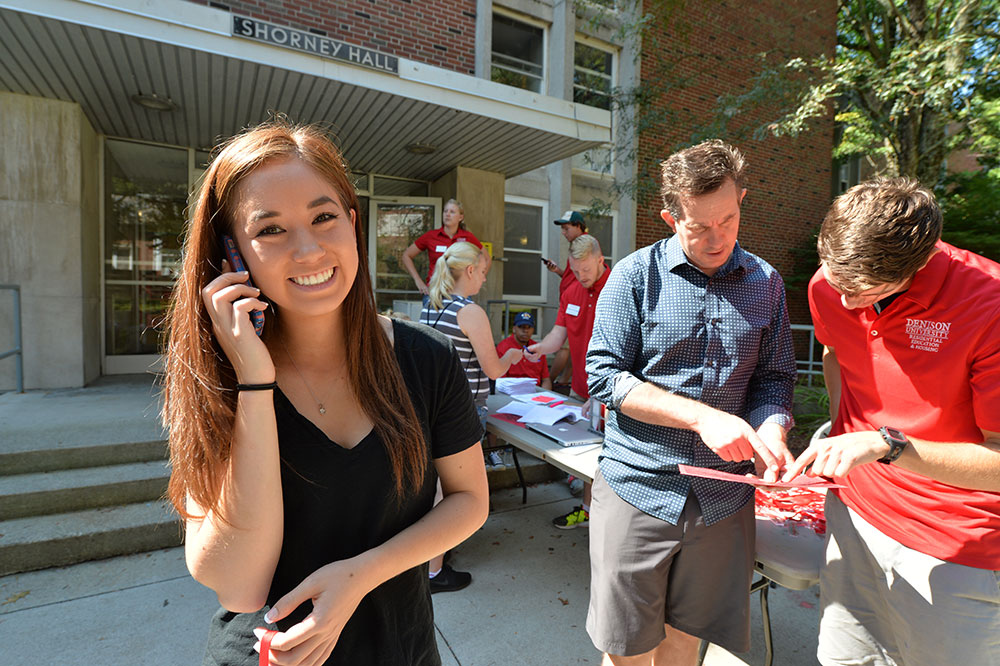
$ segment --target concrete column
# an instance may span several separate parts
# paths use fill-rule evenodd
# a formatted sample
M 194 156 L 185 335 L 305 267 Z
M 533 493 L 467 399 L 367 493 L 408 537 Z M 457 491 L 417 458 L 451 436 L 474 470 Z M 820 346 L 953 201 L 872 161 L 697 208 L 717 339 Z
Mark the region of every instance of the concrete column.
M 25 388 L 80 387 L 97 377 L 100 371 L 100 292 L 97 137 L 77 104 L 0 92 L 0 282 L 21 285 Z M 0 350 L 11 349 L 13 315 L 9 293 L 0 291 Z M 15 362 L 10 358 L 0 361 L 0 390 L 15 388 Z
M 491 243 L 494 259 L 502 257 L 504 232 L 504 195 L 505 179 L 503 174 L 459 166 L 432 183 L 430 190 L 432 196 L 440 196 L 445 203 L 451 197 L 461 202 L 465 211 L 465 225 L 481 241 Z M 485 307 L 487 300 L 502 299 L 503 262 L 495 260 L 485 283 L 476 300 Z M 501 329 L 500 309 L 495 307 L 491 313 L 495 333 Z
M 548 95 L 572 101 L 573 93 L 574 53 L 576 34 L 576 19 L 574 3 L 564 2 L 555 4 L 549 36 L 547 72 Z M 549 180 L 550 220 L 544 221 L 550 255 L 555 256 L 558 250 L 558 264 L 564 267 L 568 255 L 566 244 L 561 235 L 560 229 L 551 222 L 571 208 L 572 176 L 571 159 L 565 159 L 547 166 L 546 170 Z M 555 275 L 548 282 L 546 298 L 549 303 L 559 304 L 559 280 Z M 547 330 L 554 324 L 554 320 L 544 322 Z
M 573 2 L 563 2 L 554 6 L 551 26 L 548 36 L 548 42 L 546 74 L 548 95 L 562 99 L 572 99 L 575 51 L 576 17 Z
M 634 131 L 636 113 L 634 105 L 613 110 L 613 131 L 617 134 L 613 139 L 616 178 L 620 181 L 627 181 L 633 178 L 637 168 L 635 158 L 628 159 L 629 155 L 638 155 L 637 137 Z M 640 85 L 641 31 L 634 31 L 634 34 L 624 41 L 618 57 L 617 86 L 626 89 L 630 89 Z M 615 241 L 619 251 L 619 259 L 636 250 L 636 203 L 633 197 L 623 196 L 617 204 L 618 222 L 615 232 Z M 633 23 L 639 20 L 637 14 L 640 8 L 632 6 L 627 10 L 633 13 L 626 19 Z
M 492 0 L 477 0 L 476 7 L 475 38 L 475 77 L 491 79 L 492 23 L 492 12 L 493 4 Z

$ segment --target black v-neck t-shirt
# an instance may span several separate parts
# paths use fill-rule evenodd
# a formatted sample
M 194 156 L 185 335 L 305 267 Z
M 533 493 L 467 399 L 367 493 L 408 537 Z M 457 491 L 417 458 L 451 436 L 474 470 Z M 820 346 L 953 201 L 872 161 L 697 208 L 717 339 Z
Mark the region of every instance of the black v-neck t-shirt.
M 279 443 L 285 530 L 282 548 L 268 597 L 268 607 L 318 569 L 331 562 L 353 557 L 381 544 L 417 521 L 432 509 L 437 477 L 430 461 L 422 487 L 398 504 L 385 444 L 373 430 L 349 450 L 331 441 L 315 424 L 298 412 L 283 393 L 276 389 L 274 399 Z M 435 666 L 441 663 L 436 644 L 426 562 L 384 583 L 365 596 L 343 630 L 327 665 Z M 481 439 L 482 431 L 461 364 L 450 342 L 442 334 L 419 324 L 393 320 L 395 356 L 433 459 L 461 452 Z M 258 661 L 252 629 L 265 625 L 262 613 L 234 613 L 221 609 L 212 619 L 204 666 L 254 666 Z M 312 611 L 308 601 L 277 626 L 286 631 Z

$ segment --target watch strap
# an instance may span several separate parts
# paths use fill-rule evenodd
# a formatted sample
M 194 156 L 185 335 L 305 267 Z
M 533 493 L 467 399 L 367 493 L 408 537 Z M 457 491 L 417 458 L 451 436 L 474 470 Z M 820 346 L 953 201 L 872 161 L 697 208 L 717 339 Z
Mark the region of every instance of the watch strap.
M 899 458 L 909 442 L 904 433 L 898 429 L 881 426 L 878 431 L 885 442 L 890 446 L 890 450 L 886 455 L 876 461 L 885 464 L 890 464 Z

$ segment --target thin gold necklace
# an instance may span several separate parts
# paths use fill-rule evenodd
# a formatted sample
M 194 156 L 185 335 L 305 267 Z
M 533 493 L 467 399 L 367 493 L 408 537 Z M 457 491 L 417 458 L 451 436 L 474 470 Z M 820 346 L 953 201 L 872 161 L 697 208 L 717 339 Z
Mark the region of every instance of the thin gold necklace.
M 312 391 L 301 372 L 298 368 L 293 358 L 283 340 L 284 339 L 279 338 L 283 348 L 306 389 L 310 395 L 317 404 L 318 410 L 321 415 L 325 415 L 326 411 L 325 407 Z

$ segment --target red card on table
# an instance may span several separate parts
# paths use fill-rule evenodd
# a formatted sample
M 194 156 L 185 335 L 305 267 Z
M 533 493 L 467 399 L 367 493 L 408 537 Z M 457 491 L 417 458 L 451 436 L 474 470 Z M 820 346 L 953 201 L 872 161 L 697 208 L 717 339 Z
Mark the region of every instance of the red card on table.
M 759 478 L 730 473 L 708 468 L 696 467 L 680 464 L 677 469 L 683 475 L 714 479 L 735 482 L 758 486 L 777 488 L 809 488 L 813 489 L 826 488 L 840 488 L 845 486 L 821 477 L 812 477 L 801 475 L 788 482 L 775 481 L 767 482 Z
M 526 424 L 518 422 L 519 417 L 515 414 L 506 414 L 490 413 L 488 418 L 493 418 L 507 422 L 513 424 L 522 428 L 526 428 Z

